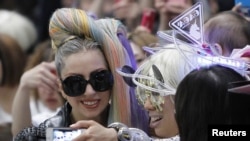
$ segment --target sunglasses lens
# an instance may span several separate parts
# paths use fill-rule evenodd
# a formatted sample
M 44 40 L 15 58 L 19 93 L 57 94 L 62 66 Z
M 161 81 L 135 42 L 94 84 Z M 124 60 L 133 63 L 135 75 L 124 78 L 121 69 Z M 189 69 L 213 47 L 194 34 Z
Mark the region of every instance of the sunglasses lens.
M 95 90 L 100 92 L 105 91 L 109 89 L 113 86 L 113 77 L 111 73 L 112 72 L 110 72 L 107 70 L 103 70 L 98 72 L 93 72 L 91 75 L 91 79 L 89 80 L 94 90 Z
M 82 94 L 85 92 L 86 84 L 87 86 L 87 81 L 81 76 L 71 76 L 67 78 L 63 81 L 63 84 L 62 82 L 64 92 L 69 96 L 73 96 L 72 97 L 81 95 Z

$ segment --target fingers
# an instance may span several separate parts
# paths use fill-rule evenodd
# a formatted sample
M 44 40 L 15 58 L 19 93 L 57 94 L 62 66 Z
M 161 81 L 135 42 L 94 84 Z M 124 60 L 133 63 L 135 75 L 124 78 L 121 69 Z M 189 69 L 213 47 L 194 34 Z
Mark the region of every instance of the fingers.
M 168 12 L 172 13 L 179 14 L 186 10 L 188 7 L 189 9 L 189 5 L 188 5 L 184 3 L 176 3 L 174 2 L 172 3 L 173 2 L 169 3 L 166 5 L 166 9 L 168 9 Z
M 40 64 L 42 65 L 39 71 L 40 71 L 39 74 L 40 74 L 40 78 L 44 84 L 45 83 L 47 85 L 52 89 L 57 90 L 58 88 L 57 80 L 58 78 L 55 73 L 56 72 L 54 64 Z
M 94 121 L 92 120 L 83 120 L 79 121 L 74 124 L 70 125 L 71 128 L 79 129 L 80 128 L 85 128 L 85 129 L 90 127 L 91 126 L 96 125 L 94 124 L 98 124 Z
M 95 125 L 96 122 L 91 120 L 82 120 L 80 121 L 79 121 L 74 124 L 70 125 L 71 128 L 77 129 L 82 128 L 86 129 L 90 127 L 91 126 Z M 81 141 L 86 140 L 91 138 L 91 134 L 87 133 L 89 131 L 85 130 L 82 134 L 76 137 L 73 141 Z
M 103 126 L 96 122 L 92 120 L 85 121 L 83 120 L 84 121 L 79 121 L 74 124 L 73 124 L 69 127 L 74 128 L 76 128 L 87 129 L 83 131 L 83 133 L 73 140 L 76 141 L 81 141 L 85 140 L 98 141 L 102 140 L 105 141 L 117 140 L 117 133 L 114 129 L 108 128 L 103 127 Z
M 128 5 L 129 1 L 125 0 L 121 1 L 119 1 L 113 4 L 112 9 L 115 10 L 125 7 Z
M 20 82 L 23 86 L 28 88 L 30 89 L 34 89 L 40 87 L 41 87 L 48 90 L 56 90 L 58 89 L 57 80 L 57 76 L 51 71 L 55 71 L 55 64 L 53 63 L 46 63 L 44 62 L 24 73 L 21 79 L 21 82 Z

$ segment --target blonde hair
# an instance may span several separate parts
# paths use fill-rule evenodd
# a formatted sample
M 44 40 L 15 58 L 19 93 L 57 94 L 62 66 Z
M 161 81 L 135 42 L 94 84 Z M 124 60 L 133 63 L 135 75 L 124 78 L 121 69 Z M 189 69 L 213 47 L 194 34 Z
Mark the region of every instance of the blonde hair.
M 142 66 L 142 70 L 141 74 L 145 75 L 154 76 L 153 70 L 152 69 L 152 65 L 154 65 L 158 67 L 162 75 L 164 80 L 164 84 L 165 84 L 170 87 L 174 90 L 176 91 L 177 88 L 182 79 L 190 72 L 197 68 L 194 66 L 198 65 L 197 56 L 197 55 L 190 47 L 183 45 L 179 45 L 180 50 L 178 50 L 175 44 L 169 44 L 165 46 L 164 45 L 165 49 L 161 49 L 160 51 L 153 55 L 149 59 L 144 62 Z M 175 93 L 170 94 L 174 96 Z M 182 52 L 179 51 L 181 50 Z

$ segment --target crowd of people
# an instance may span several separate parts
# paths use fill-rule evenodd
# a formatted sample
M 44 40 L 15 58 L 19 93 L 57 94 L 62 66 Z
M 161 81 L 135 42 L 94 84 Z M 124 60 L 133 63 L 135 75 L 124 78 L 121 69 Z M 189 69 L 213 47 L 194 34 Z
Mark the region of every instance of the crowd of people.
M 55 128 L 86 129 L 81 134 L 72 140 L 77 141 L 101 141 L 149 140 L 176 141 L 208 141 L 208 125 L 222 125 L 249 124 L 249 90 L 250 30 L 249 17 L 240 13 L 241 5 L 234 3 L 234 0 L 223 2 L 219 0 L 186 0 L 180 1 L 158 0 L 62 0 L 48 1 L 44 0 L 26 1 L 2 0 L 0 4 L 0 113 L 0 140 L 13 141 L 26 141 L 46 140 L 46 132 L 48 128 Z M 183 36 L 167 33 L 176 33 L 169 23 L 198 3 L 202 4 L 203 10 L 201 15 L 204 20 L 202 34 L 204 38 L 204 43 L 198 45 Z M 168 34 L 169 38 L 159 37 L 159 32 Z

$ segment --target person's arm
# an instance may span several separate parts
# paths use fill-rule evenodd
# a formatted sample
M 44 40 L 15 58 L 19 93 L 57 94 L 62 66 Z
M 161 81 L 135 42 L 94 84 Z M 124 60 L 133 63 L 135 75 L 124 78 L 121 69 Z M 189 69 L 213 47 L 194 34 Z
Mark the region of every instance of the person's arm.
M 31 125 L 32 115 L 31 117 L 30 104 L 30 94 L 39 87 L 40 87 L 49 91 L 58 88 L 57 85 L 57 77 L 51 71 L 55 71 L 55 67 L 54 63 L 42 63 L 37 66 L 26 72 L 22 75 L 18 89 L 14 99 L 12 111 L 13 122 L 12 125 L 12 132 L 13 136 L 17 135 L 22 129 Z
M 139 3 L 142 8 L 142 9 L 149 8 L 154 8 L 154 1 L 152 0 L 139 0 Z
M 155 6 L 159 13 L 160 19 L 159 24 L 158 31 L 164 30 L 168 30 L 170 29 L 169 24 L 170 21 L 177 16 L 182 13 L 192 5 L 191 3 L 186 3 L 178 1 L 167 1 L 167 2 L 163 0 L 158 0 L 155 2 Z
M 69 127 L 76 129 L 77 129 L 81 128 L 86 129 L 83 133 L 74 139 L 73 141 L 81 141 L 89 139 L 89 140 L 96 141 L 118 141 L 117 135 L 117 131 L 113 128 L 106 128 L 101 125 L 98 123 L 94 121 L 90 120 L 81 120 L 83 121 L 79 121 L 74 124 L 73 124 Z
M 90 8 L 87 12 L 89 12 L 93 14 L 96 14 L 94 15 L 98 18 L 103 17 L 103 8 L 102 7 L 105 1 L 106 0 L 94 0 L 92 3 L 91 7 Z

